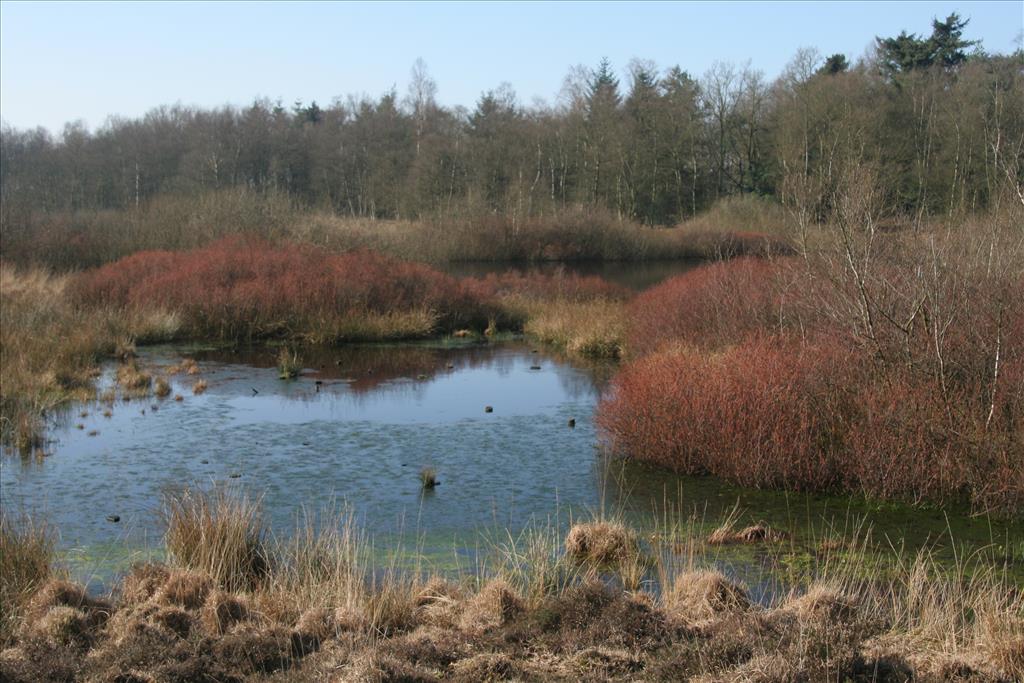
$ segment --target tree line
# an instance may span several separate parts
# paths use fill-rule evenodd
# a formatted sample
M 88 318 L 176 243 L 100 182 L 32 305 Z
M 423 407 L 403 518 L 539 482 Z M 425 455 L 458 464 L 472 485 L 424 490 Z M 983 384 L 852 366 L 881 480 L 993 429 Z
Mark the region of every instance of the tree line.
M 495 213 L 515 217 L 540 216 L 571 205 L 597 207 L 645 224 L 673 224 L 702 211 L 724 196 L 746 193 L 769 195 L 798 208 L 809 221 L 829 212 L 836 185 L 866 168 L 890 210 L 905 215 L 952 214 L 982 209 L 1024 185 L 1024 52 L 992 55 L 962 36 L 967 21 L 955 14 L 932 25 L 932 34 L 877 38 L 874 51 L 852 65 L 843 54 L 824 57 L 814 50 L 801 48 L 774 82 L 753 66 L 717 63 L 699 78 L 677 66 L 663 69 L 649 61 L 632 60 L 621 82 L 607 59 L 593 68 L 572 67 L 555 104 L 523 105 L 507 83 L 482 94 L 472 109 L 442 106 L 436 101 L 437 86 L 421 60 L 414 65 L 408 92 L 402 97 L 393 89 L 376 98 L 351 96 L 326 106 L 259 99 L 244 107 L 199 108 L 166 105 L 135 119 L 112 118 L 95 131 L 73 122 L 55 137 L 44 129 L 16 130 L 4 125 L 0 139 L 0 182 L 4 224 L 30 220 L 32 213 L 134 208 L 158 195 L 190 196 L 230 188 L 287 195 L 300 205 L 359 217 L 398 218 Z

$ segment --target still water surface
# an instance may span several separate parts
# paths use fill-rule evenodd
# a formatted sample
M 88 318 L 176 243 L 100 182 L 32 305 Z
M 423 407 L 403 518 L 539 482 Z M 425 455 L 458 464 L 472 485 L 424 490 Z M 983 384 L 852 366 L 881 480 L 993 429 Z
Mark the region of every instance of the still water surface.
M 1023 525 L 900 506 L 873 508 L 855 499 L 742 490 L 710 479 L 688 478 L 606 456 L 600 447 L 593 412 L 614 367 L 576 362 L 521 342 L 482 345 L 433 343 L 304 351 L 305 372 L 296 380 L 279 380 L 274 349 L 210 350 L 168 347 L 144 349 L 139 364 L 158 372 L 188 356 L 199 360 L 200 376 L 172 375 L 173 398 L 91 403 L 73 408 L 55 420 L 47 459 L 0 458 L 0 487 L 5 508 L 42 514 L 61 532 L 60 545 L 76 577 L 100 583 L 161 545 L 160 503 L 163 493 L 187 486 L 228 485 L 262 498 L 263 513 L 274 532 L 286 535 L 300 513 L 346 502 L 378 548 L 405 547 L 441 570 L 472 566 L 483 539 L 514 534 L 532 522 L 567 525 L 569 518 L 602 509 L 620 512 L 642 527 L 670 507 L 713 523 L 738 502 L 749 518 L 794 531 L 846 526 L 866 517 L 877 539 L 892 538 L 915 547 L 948 539 L 949 532 L 976 546 L 1024 539 Z M 433 492 L 422 492 L 417 474 L 426 466 L 435 468 L 440 484 Z M 734 559 L 732 570 L 742 575 L 760 569 L 749 553 Z M 200 377 L 209 384 L 204 394 L 194 395 L 190 387 Z M 112 382 L 112 365 L 100 380 L 101 389 Z

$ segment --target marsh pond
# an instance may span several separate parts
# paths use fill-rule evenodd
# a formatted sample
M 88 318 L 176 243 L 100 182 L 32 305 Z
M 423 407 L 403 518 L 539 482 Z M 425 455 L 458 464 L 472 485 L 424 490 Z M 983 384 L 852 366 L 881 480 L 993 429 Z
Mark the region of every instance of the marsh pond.
M 661 527 L 669 516 L 709 530 L 730 514 L 786 531 L 788 541 L 787 562 L 812 553 L 822 538 L 868 534 L 879 546 L 914 551 L 924 546 L 952 555 L 949 537 L 973 548 L 994 548 L 997 556 L 1014 553 L 1024 532 L 1020 523 L 970 516 L 965 512 L 893 505 L 873 506 L 859 499 L 738 489 L 713 479 L 682 477 L 608 454 L 594 421 L 595 410 L 615 366 L 571 359 L 518 338 L 495 342 L 441 342 L 302 350 L 302 371 L 295 379 L 280 379 L 275 348 L 150 347 L 141 349 L 138 364 L 171 383 L 166 397 L 126 400 L 112 392 L 116 364 L 107 365 L 97 380 L 99 401 L 71 406 L 50 418 L 48 457 L 24 460 L 7 452 L 1 461 L 4 505 L 45 518 L 59 531 L 60 550 L 73 575 L 99 590 L 133 562 L 161 553 L 161 502 L 165 494 L 188 486 L 233 488 L 259 500 L 272 533 L 287 534 L 304 512 L 346 506 L 379 554 L 442 572 L 471 571 L 481 556 L 533 525 L 565 530 L 572 520 L 603 513 L 622 516 L 642 530 Z M 768 547 L 715 547 L 708 558 L 750 585 L 768 590 L 770 576 L 779 572 L 780 555 Z M 196 360 L 196 373 L 165 374 L 185 357 Z M 418 476 L 425 467 L 435 470 L 439 485 L 425 491 Z M 200 379 L 206 390 L 193 392 Z

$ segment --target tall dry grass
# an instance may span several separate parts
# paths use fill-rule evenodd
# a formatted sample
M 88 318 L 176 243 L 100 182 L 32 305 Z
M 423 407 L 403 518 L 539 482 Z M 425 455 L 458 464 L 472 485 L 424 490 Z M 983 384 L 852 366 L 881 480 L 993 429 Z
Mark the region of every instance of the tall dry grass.
M 220 586 L 231 591 L 250 589 L 259 585 L 269 571 L 269 557 L 259 503 L 244 496 L 235 496 L 222 489 L 207 491 L 196 489 L 186 489 L 179 494 L 165 496 L 163 508 L 163 516 L 166 527 L 164 542 L 172 563 L 187 569 L 209 576 Z
M 103 304 L 87 307 L 77 305 L 67 296 L 72 276 L 57 276 L 39 269 L 24 270 L 0 264 L 0 432 L 5 443 L 13 444 L 25 454 L 43 448 L 44 415 L 68 399 L 86 399 L 93 395 L 91 380 L 101 359 L 113 355 L 116 350 L 133 344 L 169 340 L 178 333 L 179 321 L 175 315 L 155 307 L 137 311 L 124 311 Z
M 622 354 L 623 340 L 626 326 L 622 302 L 601 299 L 584 302 L 548 301 L 533 303 L 527 306 L 526 321 L 523 327 L 524 332 L 540 341 L 563 348 L 571 353 L 598 358 L 617 358 Z
M 509 673 L 544 680 L 576 680 L 582 673 L 599 680 L 779 679 L 790 680 L 961 680 L 966 672 L 981 680 L 1016 680 L 1024 671 L 1024 599 L 989 552 L 959 553 L 953 566 L 925 550 L 913 555 L 877 554 L 863 530 L 800 563 L 801 549 L 762 540 L 770 564 L 789 568 L 782 589 L 761 600 L 714 561 L 706 526 L 667 512 L 664 526 L 642 532 L 607 516 L 579 522 L 564 536 L 556 525 L 540 523 L 493 545 L 494 559 L 460 576 L 441 577 L 372 563 L 373 548 L 345 509 L 298 517 L 295 535 L 266 543 L 270 559 L 260 581 L 236 583 L 239 550 L 250 545 L 222 540 L 254 536 L 254 507 L 243 499 L 211 504 L 179 503 L 179 524 L 236 531 L 185 535 L 192 556 L 212 558 L 186 570 L 145 565 L 129 573 L 113 605 L 91 599 L 64 581 L 44 583 L 28 600 L 34 618 L 13 620 L 11 647 L 0 656 L 0 675 L 10 680 L 137 677 L 217 671 L 220 677 L 339 677 L 343 679 L 482 680 Z
M 29 599 L 54 573 L 55 548 L 56 540 L 54 532 L 49 526 L 25 515 L 15 515 L 4 508 L 0 508 L 0 646 L 6 645 L 13 637 Z

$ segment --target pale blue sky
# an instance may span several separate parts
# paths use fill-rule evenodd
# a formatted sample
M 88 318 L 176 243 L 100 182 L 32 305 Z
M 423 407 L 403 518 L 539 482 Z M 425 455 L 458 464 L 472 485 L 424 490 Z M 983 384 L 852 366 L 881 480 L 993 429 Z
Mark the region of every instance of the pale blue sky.
M 211 106 L 250 103 L 255 96 L 328 103 L 336 96 L 359 92 L 376 96 L 394 85 L 404 93 L 412 63 L 422 56 L 439 87 L 438 98 L 443 104 L 472 106 L 482 91 L 510 81 L 524 104 L 538 97 L 553 101 L 571 64 L 593 65 L 606 55 L 621 74 L 631 57 L 652 59 L 662 68 L 676 63 L 698 77 L 715 61 L 751 62 L 773 79 L 799 47 L 816 47 L 823 53 L 843 52 L 853 59 L 861 55 L 877 35 L 890 36 L 902 30 L 928 34 L 931 19 L 956 11 L 972 19 L 965 36 L 982 40 L 989 51 L 1008 52 L 1016 48 L 1024 25 L 1024 2 L 997 2 L 529 3 L 29 3 L 4 0 L 0 5 L 0 115 L 6 123 L 21 128 L 43 125 L 58 132 L 66 121 L 81 119 L 94 129 L 110 115 L 137 116 L 160 103 Z

